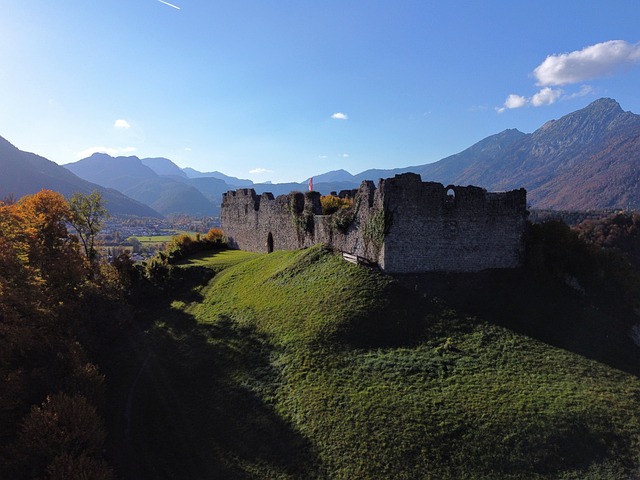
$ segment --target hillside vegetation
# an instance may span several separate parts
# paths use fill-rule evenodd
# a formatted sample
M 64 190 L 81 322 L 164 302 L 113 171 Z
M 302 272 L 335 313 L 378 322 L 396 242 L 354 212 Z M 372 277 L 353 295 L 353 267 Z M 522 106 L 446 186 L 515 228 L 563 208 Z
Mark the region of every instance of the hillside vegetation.
M 92 357 L 98 344 L 106 346 L 116 337 L 120 326 L 129 319 L 129 312 L 123 304 L 124 290 L 117 271 L 112 265 L 101 264 L 96 261 L 91 232 L 100 223 L 93 214 L 100 215 L 102 210 L 89 212 L 100 200 L 100 194 L 74 196 L 70 204 L 60 193 L 43 190 L 36 194 L 25 196 L 16 203 L 0 201 L 0 478 L 17 480 L 37 478 L 58 479 L 76 479 L 87 478 L 105 480 L 116 478 L 103 456 L 106 433 L 103 416 L 105 412 L 105 376 Z M 69 228 L 73 223 L 75 234 Z
M 319 246 L 310 249 L 261 255 L 227 251 L 215 254 L 201 254 L 169 269 L 173 281 L 163 284 L 164 293 L 139 308 L 137 323 L 141 329 L 119 353 L 120 362 L 108 368 L 120 372 L 109 402 L 123 407 L 114 410 L 111 454 L 127 478 L 315 478 L 390 478 L 407 479 L 488 478 L 621 479 L 640 473 L 640 382 L 637 377 L 584 356 L 516 332 L 505 318 L 494 321 L 491 308 L 476 316 L 426 292 L 418 295 L 382 273 L 349 264 Z M 589 300 L 578 295 L 566 305 L 542 288 L 530 294 L 560 302 L 560 313 L 581 315 L 584 309 L 571 307 L 572 302 L 586 304 Z M 616 353 L 609 350 L 598 357 L 606 360 Z

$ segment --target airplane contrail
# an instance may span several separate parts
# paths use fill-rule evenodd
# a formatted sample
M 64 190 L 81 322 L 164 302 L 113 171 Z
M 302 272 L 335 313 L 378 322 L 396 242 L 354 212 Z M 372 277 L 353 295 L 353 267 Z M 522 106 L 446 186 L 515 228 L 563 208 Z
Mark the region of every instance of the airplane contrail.
M 180 10 L 181 8 L 166 1 L 162 0 L 157 0 L 160 2 L 173 8 Z

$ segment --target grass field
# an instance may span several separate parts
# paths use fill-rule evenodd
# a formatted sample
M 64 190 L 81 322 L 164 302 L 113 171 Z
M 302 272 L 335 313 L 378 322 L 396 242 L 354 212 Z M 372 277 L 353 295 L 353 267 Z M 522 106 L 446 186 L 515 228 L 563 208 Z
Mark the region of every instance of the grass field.
M 203 268 L 217 272 L 215 277 L 192 275 L 171 296 L 142 312 L 139 321 L 147 323 L 143 340 L 135 347 L 147 351 L 134 397 L 134 433 L 137 468 L 148 476 L 206 478 L 459 479 L 624 479 L 640 473 L 640 382 L 637 377 L 493 323 L 491 319 L 463 315 L 437 298 L 416 298 L 388 276 L 347 263 L 319 247 L 304 250 L 263 255 L 232 251 L 194 257 L 177 268 L 196 273 Z
M 137 240 L 144 246 L 151 246 L 158 247 L 166 243 L 171 241 L 175 236 L 183 234 L 194 236 L 196 235 L 196 232 L 178 231 L 175 234 L 171 235 L 141 236 L 133 236 L 128 238 L 133 238 Z

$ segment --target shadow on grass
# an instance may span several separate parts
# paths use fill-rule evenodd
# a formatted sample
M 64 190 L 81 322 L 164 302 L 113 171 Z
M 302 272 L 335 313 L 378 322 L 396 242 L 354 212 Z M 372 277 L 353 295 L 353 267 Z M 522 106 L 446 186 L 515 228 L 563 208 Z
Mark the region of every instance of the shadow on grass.
M 128 346 L 122 346 L 117 355 L 127 356 L 128 360 L 119 359 L 120 364 L 130 362 L 127 382 L 113 388 L 111 399 L 120 404 L 113 416 L 110 445 L 112 461 L 121 477 L 141 479 L 172 478 L 206 479 L 215 478 L 235 479 L 254 478 L 257 470 L 268 477 L 310 478 L 316 476 L 317 462 L 311 444 L 278 415 L 267 400 L 275 394 L 277 375 L 270 363 L 271 345 L 253 330 L 239 327 L 229 319 L 220 319 L 214 324 L 201 324 L 185 312 L 169 307 L 172 300 L 196 301 L 200 299 L 193 286 L 207 281 L 204 270 L 194 267 L 185 272 L 180 287 L 162 301 L 158 299 L 152 307 L 138 313 L 140 330 L 130 334 Z
M 560 282 L 542 282 L 534 279 L 523 269 L 486 271 L 473 273 L 440 273 L 396 275 L 397 279 L 408 289 L 426 299 L 437 298 L 461 314 L 475 316 L 481 319 L 510 329 L 549 344 L 581 355 L 635 375 L 640 376 L 639 348 L 634 344 L 630 336 L 631 327 L 640 322 L 638 315 L 630 308 L 624 306 L 614 295 L 606 298 L 583 294 Z
M 356 348 L 373 350 L 381 348 L 407 347 L 419 344 L 423 340 L 425 329 L 425 315 L 436 312 L 432 305 L 398 282 L 391 282 L 381 296 L 387 300 L 384 305 L 380 305 L 379 308 L 366 312 L 351 319 L 342 330 L 337 333 L 333 340 L 338 344 L 343 344 Z

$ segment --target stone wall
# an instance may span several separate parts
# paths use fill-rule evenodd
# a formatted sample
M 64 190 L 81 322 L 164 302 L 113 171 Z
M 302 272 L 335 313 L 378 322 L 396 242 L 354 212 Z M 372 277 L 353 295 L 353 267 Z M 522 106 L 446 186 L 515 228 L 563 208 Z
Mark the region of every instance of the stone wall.
M 308 247 L 317 243 L 314 239 L 314 226 L 316 215 L 321 216 L 320 194 L 316 192 L 301 193 L 297 192 L 275 198 L 271 193 L 256 194 L 253 189 L 240 189 L 223 194 L 221 221 L 231 247 L 256 252 L 269 252 L 275 250 L 288 250 Z
M 392 225 L 385 239 L 380 263 L 387 272 L 448 271 L 475 271 L 491 268 L 512 268 L 520 265 L 523 247 L 523 236 L 527 218 L 525 189 L 502 193 L 490 193 L 479 187 L 444 186 L 438 183 L 420 181 L 419 176 L 410 173 L 382 183 L 381 187 L 386 211 L 390 213 Z
M 222 206 L 222 226 L 232 248 L 261 252 L 302 248 L 318 243 L 325 243 L 375 262 L 385 271 L 399 273 L 433 271 L 475 271 L 491 268 L 512 268 L 520 265 L 523 247 L 523 236 L 527 217 L 525 189 L 502 193 L 490 193 L 479 187 L 444 186 L 433 182 L 422 182 L 418 174 L 404 174 L 385 180 L 380 180 L 376 189 L 372 181 L 364 181 L 358 190 L 340 194 L 354 196 L 354 208 L 351 221 L 338 225 L 335 216 L 321 216 L 320 194 L 316 192 L 296 193 L 275 197 L 268 193 L 258 196 L 253 189 L 242 189 L 224 194 Z

